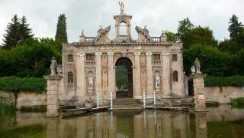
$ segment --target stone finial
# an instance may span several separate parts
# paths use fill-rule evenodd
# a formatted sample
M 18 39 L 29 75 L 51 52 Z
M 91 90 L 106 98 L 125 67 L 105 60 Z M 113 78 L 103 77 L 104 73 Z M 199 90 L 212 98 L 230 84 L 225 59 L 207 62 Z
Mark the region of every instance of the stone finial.
M 84 34 L 84 30 L 82 30 L 81 33 L 80 38 L 80 42 L 85 42 L 86 40 L 86 38 Z
M 160 37 L 161 39 L 161 41 L 167 41 L 167 37 L 164 31 L 162 29 L 162 33 Z

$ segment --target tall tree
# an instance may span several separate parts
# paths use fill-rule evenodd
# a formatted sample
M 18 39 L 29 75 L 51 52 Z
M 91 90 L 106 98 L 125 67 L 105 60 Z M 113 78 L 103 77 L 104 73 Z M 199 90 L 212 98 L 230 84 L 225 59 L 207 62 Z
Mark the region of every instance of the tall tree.
M 24 15 L 20 20 L 17 15 L 14 15 L 13 19 L 12 17 L 12 22 L 8 24 L 6 32 L 6 33 L 3 37 L 5 38 L 3 39 L 4 45 L 3 43 L 4 48 L 9 49 L 13 47 L 15 47 L 19 44 L 27 40 L 28 39 L 33 38 L 33 33 L 32 35 L 31 30 L 28 26 L 27 21 Z
M 242 23 L 238 21 L 238 17 L 235 15 L 233 15 L 230 19 L 229 24 L 230 24 L 228 28 L 228 29 L 230 33 L 230 39 L 233 40 L 238 40 L 239 37 L 242 33 L 242 27 L 243 27 Z
M 213 31 L 208 28 L 210 27 L 205 27 L 197 26 L 199 27 L 194 27 L 194 28 L 189 30 L 184 36 L 185 38 L 181 41 L 183 41 L 184 48 L 188 48 L 195 44 L 200 44 L 212 46 L 217 46 L 217 42 L 214 37 L 212 32 Z
M 177 31 L 177 35 L 181 40 L 185 39 L 185 35 L 188 31 L 194 27 L 194 26 L 191 22 L 189 18 L 188 17 L 184 19 L 180 21 L 179 20 L 179 25 L 177 30 L 178 32 Z
M 61 14 L 58 18 L 57 28 L 56 30 L 55 41 L 60 41 L 61 43 L 65 43 L 69 42 L 67 40 L 67 36 L 66 23 L 66 19 L 65 14 Z

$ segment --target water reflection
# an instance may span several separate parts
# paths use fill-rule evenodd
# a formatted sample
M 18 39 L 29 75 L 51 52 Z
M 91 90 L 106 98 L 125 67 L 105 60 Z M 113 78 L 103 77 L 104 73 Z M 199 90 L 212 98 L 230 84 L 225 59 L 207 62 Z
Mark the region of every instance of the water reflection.
M 150 110 L 133 112 L 131 111 L 122 111 L 96 113 L 89 115 L 65 119 L 55 118 L 45 118 L 45 114 L 35 113 L 21 113 L 16 114 L 16 127 L 22 127 L 25 125 L 30 125 L 43 124 L 45 132 L 41 133 L 41 137 L 54 138 L 171 138 L 175 137 L 180 138 L 190 138 L 225 137 L 231 137 L 235 136 L 240 137 L 244 135 L 243 128 L 244 130 L 244 110 L 236 109 L 232 109 L 228 106 L 221 106 L 218 108 L 209 108 L 209 112 L 198 113 L 194 114 L 193 113 L 175 112 Z M 1 136 L 1 130 L 0 132 L 0 138 Z M 22 133 L 28 133 L 27 131 Z

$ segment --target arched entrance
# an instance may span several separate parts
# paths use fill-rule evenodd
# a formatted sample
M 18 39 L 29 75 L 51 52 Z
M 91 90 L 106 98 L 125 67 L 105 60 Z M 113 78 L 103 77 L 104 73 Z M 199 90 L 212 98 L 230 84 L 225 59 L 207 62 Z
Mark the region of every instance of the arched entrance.
M 117 60 L 115 66 L 116 64 L 116 97 L 119 98 L 124 98 L 128 97 L 132 98 L 133 96 L 133 78 L 132 63 L 130 59 L 125 57 L 122 57 Z

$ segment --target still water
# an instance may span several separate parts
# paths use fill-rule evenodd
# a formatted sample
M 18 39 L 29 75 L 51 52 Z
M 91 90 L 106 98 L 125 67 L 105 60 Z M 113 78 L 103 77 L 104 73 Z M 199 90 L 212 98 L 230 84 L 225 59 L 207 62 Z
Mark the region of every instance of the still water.
M 96 113 L 89 115 L 64 119 L 56 118 L 45 118 L 45 114 L 41 113 L 18 113 L 14 116 L 8 116 L 6 117 L 0 116 L 0 138 L 74 138 L 196 138 L 236 138 L 244 138 L 244 109 L 234 109 L 227 105 L 223 105 L 215 108 L 208 108 L 209 112 L 201 113 L 172 112 L 166 111 L 155 110 L 137 111 L 120 111 Z

